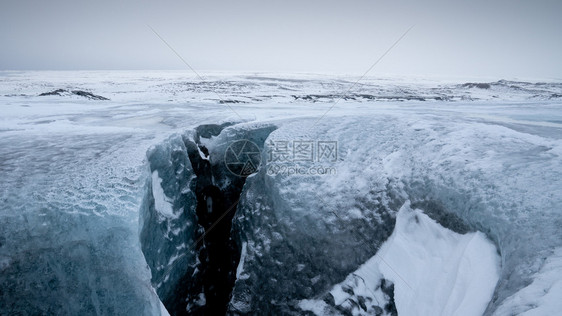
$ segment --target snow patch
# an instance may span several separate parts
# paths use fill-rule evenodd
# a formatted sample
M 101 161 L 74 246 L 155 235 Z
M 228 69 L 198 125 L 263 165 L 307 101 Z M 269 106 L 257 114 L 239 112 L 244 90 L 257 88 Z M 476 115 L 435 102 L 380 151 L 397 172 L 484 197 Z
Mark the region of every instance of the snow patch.
M 168 218 L 177 218 L 178 216 L 173 212 L 172 199 L 171 199 L 165 195 L 164 190 L 162 186 L 162 180 L 159 175 L 157 170 L 152 173 L 152 192 L 155 202 L 155 208 L 158 212 L 160 214 Z
M 320 300 L 305 300 L 307 299 L 299 301 L 298 306 L 304 311 L 308 311 L 312 312 L 316 315 L 329 315 L 330 313 L 328 304 Z
M 469 233 L 462 235 L 444 228 L 419 210 L 412 210 L 407 201 L 397 214 L 395 230 L 388 241 L 384 243 L 376 256 L 369 260 L 365 266 L 372 265 L 379 268 L 385 278 L 395 283 L 395 302 L 399 315 L 482 315 L 491 299 L 500 274 L 500 258 L 493 243 L 481 232 Z
M 242 274 L 244 270 L 244 262 L 247 255 L 247 244 L 245 241 L 242 245 L 240 261 L 237 267 L 236 274 L 236 279 L 240 280 L 244 280 L 249 278 L 249 275 L 245 274 Z
M 390 280 L 394 285 L 394 300 L 399 315 L 482 315 L 491 299 L 497 282 L 499 278 L 500 260 L 494 245 L 481 232 L 458 234 L 443 227 L 419 210 L 412 210 L 407 201 L 397 214 L 395 230 L 390 237 L 381 247 L 376 255 L 347 277 L 345 281 L 333 287 L 330 292 L 334 305 L 349 311 L 354 315 L 369 315 L 384 312 L 391 314 L 387 308 L 390 298 L 386 280 Z M 301 309 L 320 315 L 338 312 L 319 299 L 300 301 L 299 305 Z

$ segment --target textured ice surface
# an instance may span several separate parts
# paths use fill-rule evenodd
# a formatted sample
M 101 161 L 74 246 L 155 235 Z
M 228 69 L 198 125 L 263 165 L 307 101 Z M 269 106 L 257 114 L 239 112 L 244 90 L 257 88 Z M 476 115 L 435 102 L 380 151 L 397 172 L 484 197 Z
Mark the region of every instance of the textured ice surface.
M 554 252 L 554 254 L 546 259 L 531 284 L 506 299 L 500 306 L 496 312 L 497 315 L 511 315 L 515 314 L 530 315 L 557 315 L 562 309 L 562 303 L 560 299 L 562 296 L 562 282 L 560 278 L 560 272 L 562 268 L 562 251 L 558 247 Z
M 144 199 L 140 211 L 140 238 L 142 250 L 152 273 L 152 284 L 164 304 L 168 306 L 175 296 L 178 283 L 189 282 L 182 277 L 195 271 L 196 254 L 191 247 L 195 236 L 196 227 L 195 216 L 196 198 L 190 187 L 194 176 L 183 139 L 180 135 L 174 135 L 161 144 L 150 147 L 147 153 L 147 157 L 151 176 L 146 183 Z
M 263 161 L 274 140 L 338 141 L 338 159 L 334 162 L 298 162 L 302 167 L 334 167 L 338 173 L 327 175 L 268 174 L 267 164 L 247 180 L 234 223 L 235 233 L 245 250 L 234 289 L 231 310 L 254 311 L 260 308 L 301 314 L 300 301 L 318 299 L 372 258 L 394 230 L 395 214 L 406 199 L 443 226 L 460 233 L 480 231 L 496 244 L 501 256 L 500 279 L 485 314 L 544 314 L 556 310 L 562 273 L 559 250 L 562 245 L 562 162 L 562 124 L 561 83 L 552 82 L 535 83 L 491 80 L 482 82 L 411 81 L 399 78 L 370 78 L 339 100 L 356 78 L 328 78 L 320 76 L 214 75 L 206 83 L 182 72 L 1 72 L 0 77 L 0 302 L 1 314 L 159 314 L 162 306 L 156 294 L 166 290 L 165 281 L 155 282 L 154 274 L 182 274 L 193 258 L 180 247 L 192 241 L 187 218 L 190 192 L 186 189 L 188 172 L 172 168 L 186 159 L 177 136 L 202 124 L 229 121 L 252 121 L 279 127 L 267 138 Z M 155 244 L 148 250 L 164 254 L 147 263 L 139 241 L 139 217 L 142 224 L 150 196 L 159 200 L 152 227 L 144 232 Z M 90 100 L 77 95 L 38 96 L 57 89 L 86 91 L 111 100 Z M 147 268 L 184 260 L 167 271 Z M 155 151 L 168 159 L 149 159 Z M 318 120 L 337 101 L 332 111 Z

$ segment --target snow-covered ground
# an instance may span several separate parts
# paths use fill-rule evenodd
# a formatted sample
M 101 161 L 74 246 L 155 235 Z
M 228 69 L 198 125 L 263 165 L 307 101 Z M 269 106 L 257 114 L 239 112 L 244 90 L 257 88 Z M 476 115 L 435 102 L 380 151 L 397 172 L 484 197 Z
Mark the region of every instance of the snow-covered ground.
M 170 257 L 154 263 L 176 262 L 192 236 L 170 237 L 179 228 L 168 224 L 181 219 L 176 195 L 170 194 L 170 177 L 180 175 L 175 164 L 178 137 L 203 124 L 235 122 L 218 137 L 204 142 L 220 147 L 237 131 L 271 125 L 276 129 L 266 138 L 260 171 L 248 178 L 233 225 L 243 246 L 230 310 L 253 311 L 269 307 L 274 311 L 298 314 L 307 309 L 322 313 L 378 313 L 378 308 L 359 305 L 359 300 L 378 300 L 382 309 L 392 298 L 399 314 L 452 315 L 496 314 L 555 315 L 560 309 L 562 267 L 562 83 L 505 81 L 459 82 L 397 78 L 367 78 L 349 92 L 356 78 L 313 75 L 215 74 L 203 82 L 185 72 L 0 72 L 0 314 L 120 314 L 159 315 L 162 307 L 146 260 L 139 239 L 139 212 L 148 195 L 163 216 L 155 221 L 168 225 L 166 230 L 155 232 L 155 244 L 172 240 Z M 307 142 L 315 148 L 313 159 L 272 160 L 282 147 L 305 150 Z M 158 171 L 150 170 L 146 152 L 150 147 L 152 157 L 159 154 Z M 336 155 L 321 156 L 320 146 L 334 146 Z

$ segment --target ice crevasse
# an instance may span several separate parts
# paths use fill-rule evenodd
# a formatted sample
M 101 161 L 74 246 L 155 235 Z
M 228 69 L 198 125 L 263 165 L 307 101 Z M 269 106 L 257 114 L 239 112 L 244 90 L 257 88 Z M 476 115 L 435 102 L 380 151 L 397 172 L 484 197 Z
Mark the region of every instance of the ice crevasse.
M 330 163 L 338 172 L 328 176 L 267 173 L 272 164 L 267 157 L 276 141 L 298 139 L 306 119 L 263 123 L 247 123 L 224 126 L 210 134 L 199 129 L 199 141 L 209 152 L 209 160 L 219 178 L 225 174 L 219 165 L 228 143 L 241 138 L 253 139 L 262 146 L 262 166 L 243 185 L 230 232 L 235 259 L 230 268 L 234 277 L 227 311 L 242 314 L 258 310 L 295 314 L 307 311 L 323 314 L 428 314 L 454 315 L 509 314 L 515 310 L 530 311 L 523 299 L 535 300 L 539 297 L 527 295 L 517 301 L 517 293 L 531 284 L 533 278 L 546 268 L 541 260 L 550 256 L 557 241 L 556 226 L 548 218 L 547 199 L 524 199 L 520 192 L 526 189 L 528 195 L 542 196 L 545 192 L 524 184 L 530 182 L 544 183 L 540 170 L 551 167 L 552 185 L 542 189 L 555 192 L 556 158 L 551 153 L 560 150 L 560 143 L 503 126 L 461 121 L 453 127 L 439 117 L 429 118 L 382 116 L 374 122 L 371 118 L 346 117 L 336 120 L 326 119 L 305 137 L 338 142 L 338 159 Z M 167 202 L 172 200 L 173 212 L 180 208 L 192 224 L 185 226 L 175 218 L 160 216 L 160 225 L 190 231 L 191 238 L 169 249 L 181 249 L 197 235 L 194 209 L 190 210 L 186 201 L 197 204 L 188 182 L 198 177 L 191 169 L 185 140 L 198 138 L 184 135 L 159 145 L 162 156 L 158 156 L 161 180 L 153 181 L 152 185 L 163 185 Z M 189 249 L 194 253 L 180 256 L 189 272 L 198 271 L 198 249 Z M 512 161 L 528 161 L 526 155 L 538 155 L 544 158 L 536 161 L 533 169 Z M 188 295 L 194 307 L 203 304 L 204 295 L 198 290 Z M 546 211 L 532 220 L 524 221 L 531 207 Z M 163 259 L 159 271 L 170 272 L 166 265 L 175 260 L 176 254 Z M 539 237 L 531 235 L 529 226 L 544 225 Z M 319 166 L 319 161 L 299 163 L 307 168 Z M 157 279 L 173 283 L 179 280 L 161 275 Z M 230 183 L 227 177 L 219 181 L 224 189 Z M 154 212 L 148 202 L 143 214 Z M 493 145 L 508 142 L 510 146 Z

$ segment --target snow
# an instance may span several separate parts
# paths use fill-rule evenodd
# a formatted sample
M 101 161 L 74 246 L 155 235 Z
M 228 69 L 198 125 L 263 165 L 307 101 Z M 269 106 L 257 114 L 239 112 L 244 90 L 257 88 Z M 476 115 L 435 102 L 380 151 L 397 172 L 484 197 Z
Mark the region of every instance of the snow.
M 482 233 L 478 232 L 461 235 L 445 229 L 419 210 L 411 210 L 407 202 L 397 214 L 395 231 L 379 251 L 380 255 L 374 256 L 372 265 L 377 265 L 383 276 L 395 283 L 395 299 L 399 315 L 482 315 L 491 298 L 500 275 L 500 260 L 495 246 Z
M 304 311 L 308 311 L 312 312 L 316 315 L 327 315 L 329 307 L 325 302 L 317 300 L 305 300 L 307 299 L 299 301 L 298 306 Z
M 240 256 L 240 260 L 236 270 L 236 279 L 240 279 L 242 280 L 248 278 L 248 275 L 244 274 L 243 275 L 244 269 L 244 264 L 245 258 L 247 254 L 247 243 L 245 242 L 243 242 Z
M 152 174 L 152 192 L 155 202 L 155 207 L 158 212 L 164 216 L 171 218 L 177 217 L 173 211 L 173 206 L 170 198 L 166 196 L 162 187 L 162 179 L 158 176 L 158 171 L 154 171 Z
M 394 298 L 399 315 L 482 315 L 491 298 L 500 275 L 500 259 L 494 245 L 480 232 L 469 233 L 461 235 L 444 228 L 419 210 L 412 210 L 408 201 L 401 208 L 397 215 L 395 230 L 375 255 L 329 292 L 334 299 L 334 305 L 349 308 L 354 315 L 369 315 L 375 312 L 370 310 L 363 310 L 349 302 L 356 301 L 360 297 L 380 306 L 389 299 L 380 289 L 381 279 L 389 280 L 394 283 Z M 322 301 L 303 300 L 299 305 L 303 310 L 313 311 L 318 315 L 322 315 L 329 311 L 328 306 Z

